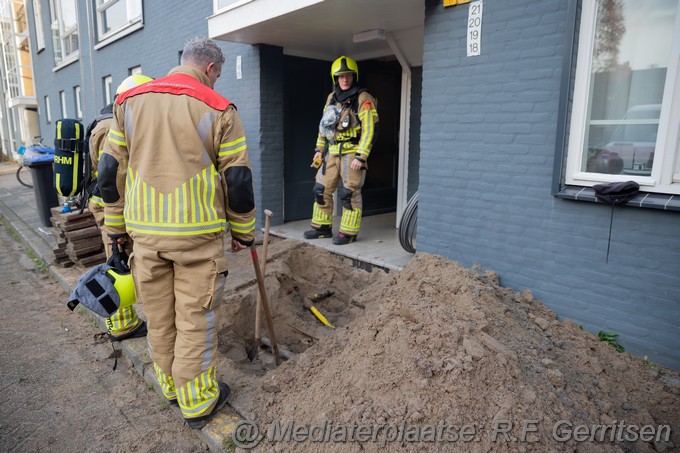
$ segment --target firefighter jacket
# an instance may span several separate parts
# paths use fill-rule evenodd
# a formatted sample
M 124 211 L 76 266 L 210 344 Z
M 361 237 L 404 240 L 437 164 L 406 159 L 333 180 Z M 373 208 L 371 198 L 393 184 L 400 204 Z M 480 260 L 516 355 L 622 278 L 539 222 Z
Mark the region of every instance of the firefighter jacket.
M 377 103 L 373 96 L 364 90 L 359 90 L 359 92 L 343 103 L 334 102 L 334 93 L 329 93 L 324 110 L 324 114 L 330 106 L 335 105 L 340 111 L 333 138 L 329 139 L 320 133 L 318 135 L 315 150 L 323 153 L 327 145 L 329 154 L 342 154 L 355 153 L 357 157 L 366 162 L 377 136 L 377 124 L 379 120 L 377 110 Z
M 98 181 L 105 207 L 105 226 L 109 235 L 129 234 L 135 242 L 154 249 L 171 250 L 188 250 L 224 232 L 228 221 L 233 238 L 248 245 L 254 238 L 255 212 L 252 173 L 248 158 L 245 133 L 239 116 L 234 105 L 210 88 L 207 76 L 191 66 L 180 66 L 170 70 L 169 75 L 136 87 L 119 95 L 114 105 L 114 119 L 98 168 Z
M 89 155 L 92 165 L 92 172 L 91 176 L 92 180 L 96 182 L 97 178 L 97 168 L 101 153 L 103 152 L 104 146 L 108 138 L 108 133 L 113 122 L 113 118 L 105 118 L 100 120 L 99 120 L 91 132 L 89 147 Z M 91 195 L 90 198 L 90 202 L 104 210 L 104 205 L 98 187 L 97 187 Z

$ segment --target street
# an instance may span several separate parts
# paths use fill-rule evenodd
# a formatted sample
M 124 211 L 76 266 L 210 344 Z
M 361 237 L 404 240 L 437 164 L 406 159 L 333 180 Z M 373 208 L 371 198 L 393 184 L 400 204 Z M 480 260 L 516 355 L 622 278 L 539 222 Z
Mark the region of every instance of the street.
M 0 385 L 3 397 L 0 401 L 0 451 L 23 452 L 104 452 L 190 452 L 205 451 L 209 448 L 197 437 L 147 383 L 120 356 L 114 372 L 111 342 L 94 337 L 102 331 L 87 319 L 81 306 L 72 313 L 66 306 L 68 295 L 57 285 L 46 271 L 34 261 L 4 220 L 0 220 L 0 305 Z

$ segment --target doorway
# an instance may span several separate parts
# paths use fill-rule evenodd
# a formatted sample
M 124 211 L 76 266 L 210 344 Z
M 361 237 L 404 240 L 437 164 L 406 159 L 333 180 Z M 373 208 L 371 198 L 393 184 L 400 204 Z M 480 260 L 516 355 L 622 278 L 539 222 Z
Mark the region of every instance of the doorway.
M 330 74 L 331 62 L 284 55 L 284 222 L 311 218 L 313 199 L 312 190 L 316 171 L 310 167 L 318 130 L 318 125 L 326 98 L 333 88 Z M 368 60 L 358 62 L 360 86 L 366 88 L 378 101 L 379 126 L 377 140 L 370 155 L 366 180 L 363 190 L 364 216 L 396 211 L 399 150 L 399 108 L 401 100 L 401 67 L 397 61 Z

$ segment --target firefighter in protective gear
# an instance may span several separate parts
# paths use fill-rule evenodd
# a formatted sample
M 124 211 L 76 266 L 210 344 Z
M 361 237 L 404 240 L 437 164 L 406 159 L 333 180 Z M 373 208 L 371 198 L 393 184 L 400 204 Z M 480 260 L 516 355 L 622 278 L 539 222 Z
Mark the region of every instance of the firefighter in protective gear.
M 224 254 L 224 233 L 228 223 L 231 233 L 231 251 L 236 252 L 252 244 L 254 239 L 255 211 L 252 173 L 248 156 L 244 129 L 235 106 L 212 89 L 221 72 L 224 56 L 217 44 L 204 36 L 188 40 L 181 56 L 181 65 L 172 69 L 168 75 L 122 93 L 114 103 L 114 121 L 98 166 L 100 187 L 105 206 L 105 227 L 109 235 L 117 241 L 125 241 L 128 234 L 134 242 L 130 263 L 138 302 L 142 304 L 148 323 L 148 339 L 155 372 L 164 396 L 172 403 L 177 403 L 189 427 L 202 428 L 227 401 L 231 390 L 226 384 L 217 380 L 216 360 L 218 347 L 217 334 L 220 313 L 217 309 L 222 299 L 227 270 L 227 260 Z
M 332 63 L 331 72 L 334 88 L 333 92 L 328 95 L 320 125 L 316 145 L 314 159 L 324 161 L 317 173 L 313 191 L 315 199 L 310 230 L 303 233 L 306 239 L 332 238 L 333 210 L 333 195 L 336 189 L 343 207 L 339 233 L 332 241 L 338 246 L 354 242 L 360 229 L 363 205 L 361 190 L 364 183 L 368 158 L 377 135 L 378 116 L 376 100 L 365 90 L 358 87 L 359 74 L 357 63 L 349 57 L 341 56 Z
M 107 319 L 108 334 L 112 340 L 119 341 L 129 338 L 133 338 L 145 336 L 147 332 L 146 323 L 138 317 L 134 306 L 122 307 Z M 112 115 L 113 104 L 109 104 L 101 110 L 100 116 L 95 119 L 95 124 L 90 133 L 89 150 L 92 167 L 92 180 L 97 181 L 97 167 L 100 155 L 103 151 L 112 122 L 113 114 Z M 103 227 L 104 223 L 104 206 L 98 186 L 95 184 L 90 192 L 88 203 L 88 208 L 93 215 L 97 225 L 101 231 L 107 259 L 111 256 L 108 236 Z M 120 93 L 154 79 L 144 75 L 138 74 L 127 77 L 118 87 L 116 91 L 116 98 Z M 128 255 L 132 251 L 129 243 L 126 251 Z

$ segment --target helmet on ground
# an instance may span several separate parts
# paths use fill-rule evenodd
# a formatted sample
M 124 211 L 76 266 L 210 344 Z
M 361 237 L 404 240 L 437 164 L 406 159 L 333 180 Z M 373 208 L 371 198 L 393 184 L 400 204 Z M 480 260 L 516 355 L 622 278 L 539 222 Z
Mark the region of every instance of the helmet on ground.
M 126 91 L 140 85 L 153 80 L 152 78 L 141 74 L 135 74 L 129 76 L 124 80 L 121 83 L 118 87 L 116 91 L 116 95 Z
M 336 77 L 342 74 L 354 73 L 354 81 L 358 82 L 359 75 L 358 70 L 358 66 L 356 62 L 352 59 L 346 56 L 341 56 L 334 61 L 331 67 L 331 75 L 333 84 L 336 84 Z

